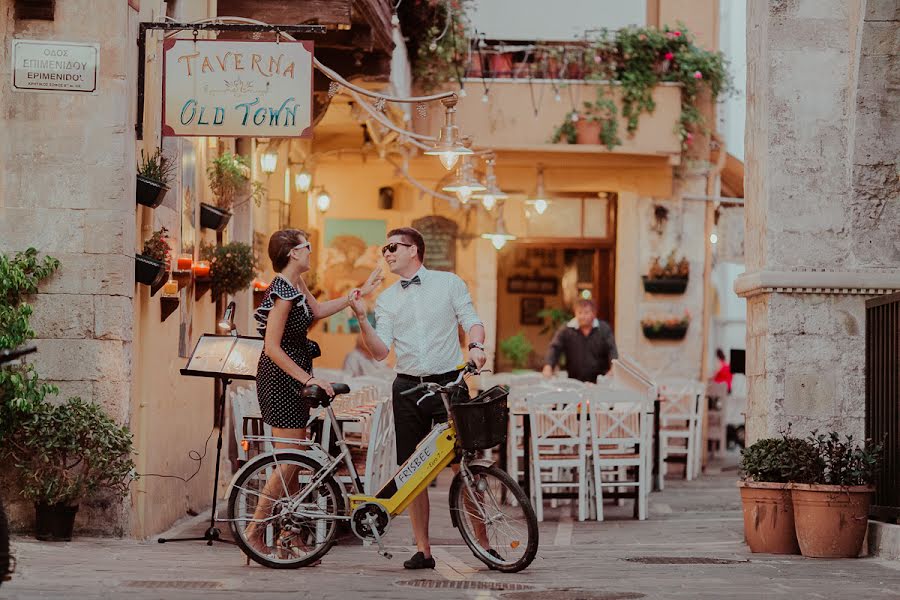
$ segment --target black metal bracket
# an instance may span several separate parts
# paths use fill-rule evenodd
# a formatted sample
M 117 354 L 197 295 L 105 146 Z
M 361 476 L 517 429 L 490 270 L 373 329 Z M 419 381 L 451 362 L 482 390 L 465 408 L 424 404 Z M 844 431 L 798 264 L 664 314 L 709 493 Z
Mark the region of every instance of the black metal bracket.
M 250 33 L 267 32 L 278 34 L 283 34 L 321 35 L 326 33 L 326 27 L 322 25 L 293 25 L 279 24 L 267 25 L 245 24 L 203 23 L 149 22 L 140 22 L 137 42 L 138 46 L 138 71 L 137 114 L 135 127 L 137 140 L 143 140 L 144 94 L 146 51 L 146 37 L 148 30 L 179 31 L 189 30 L 197 33 L 201 31 L 212 31 L 221 32 L 225 31 Z

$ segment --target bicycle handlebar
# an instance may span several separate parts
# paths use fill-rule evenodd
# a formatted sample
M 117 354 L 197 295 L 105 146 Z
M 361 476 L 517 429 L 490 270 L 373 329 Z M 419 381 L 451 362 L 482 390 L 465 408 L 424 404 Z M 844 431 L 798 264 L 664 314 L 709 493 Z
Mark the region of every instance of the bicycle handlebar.
M 464 367 L 460 370 L 458 377 L 453 382 L 443 385 L 433 382 L 423 382 L 408 390 L 401 392 L 401 397 L 407 397 L 418 393 L 425 390 L 431 391 L 433 393 L 440 391 L 444 391 L 451 387 L 459 385 L 467 374 L 477 374 L 480 372 L 472 361 L 466 363 Z
M 19 349 L 11 349 L 0 351 L 0 365 L 12 362 L 23 356 L 36 352 L 37 348 L 33 346 Z

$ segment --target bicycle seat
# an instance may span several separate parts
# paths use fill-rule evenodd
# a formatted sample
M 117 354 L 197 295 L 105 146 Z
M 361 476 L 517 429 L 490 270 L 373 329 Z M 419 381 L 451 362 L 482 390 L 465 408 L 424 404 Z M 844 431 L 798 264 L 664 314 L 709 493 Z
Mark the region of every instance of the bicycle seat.
M 324 389 L 316 385 L 311 385 L 303 388 L 301 392 L 302 398 L 314 401 L 320 406 L 327 406 L 331 404 L 332 400 Z M 332 388 L 334 391 L 335 396 L 349 393 L 350 389 L 349 385 L 342 383 L 332 383 Z

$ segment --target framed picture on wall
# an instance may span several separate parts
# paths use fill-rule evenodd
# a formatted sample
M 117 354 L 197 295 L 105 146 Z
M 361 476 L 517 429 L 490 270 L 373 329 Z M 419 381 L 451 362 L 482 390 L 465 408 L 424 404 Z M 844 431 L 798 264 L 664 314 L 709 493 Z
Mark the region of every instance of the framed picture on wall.
M 544 308 L 544 297 L 522 297 L 520 303 L 520 324 L 525 325 L 543 325 L 544 321 L 543 317 L 537 314 Z

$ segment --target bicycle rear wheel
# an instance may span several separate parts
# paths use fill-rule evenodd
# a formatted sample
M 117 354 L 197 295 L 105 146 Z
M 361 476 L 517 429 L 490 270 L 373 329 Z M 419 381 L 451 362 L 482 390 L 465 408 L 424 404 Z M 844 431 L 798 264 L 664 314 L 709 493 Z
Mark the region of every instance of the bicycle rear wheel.
M 473 477 L 473 490 L 464 484 L 462 472 L 458 473 L 451 484 L 449 503 L 452 518 L 463 539 L 476 557 L 491 568 L 504 572 L 517 572 L 527 568 L 536 556 L 539 539 L 537 519 L 530 502 L 518 484 L 504 471 L 495 465 L 489 466 L 473 465 L 469 467 Z M 510 501 L 513 497 L 516 503 L 515 507 Z
M 314 489 L 307 489 L 312 479 L 322 466 L 317 461 L 297 453 L 276 452 L 259 458 L 247 464 L 238 477 L 229 495 L 228 514 L 233 535 L 240 548 L 257 563 L 272 568 L 297 568 L 312 564 L 327 553 L 334 543 L 338 522 L 336 518 L 344 513 L 342 488 L 330 475 Z

